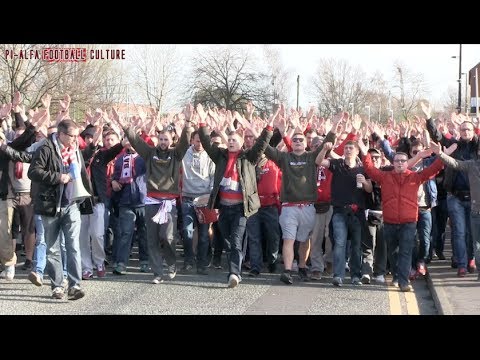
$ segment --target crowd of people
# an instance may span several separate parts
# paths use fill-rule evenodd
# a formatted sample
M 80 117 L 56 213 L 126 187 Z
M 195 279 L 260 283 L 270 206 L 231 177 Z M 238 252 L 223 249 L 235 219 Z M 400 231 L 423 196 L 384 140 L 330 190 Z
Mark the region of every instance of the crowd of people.
M 86 295 L 80 283 L 96 277 L 117 276 L 127 275 L 133 241 L 138 243 L 139 271 L 152 274 L 152 284 L 174 279 L 178 271 L 208 276 L 210 269 L 228 265 L 227 287 L 234 288 L 242 281 L 242 271 L 250 277 L 260 276 L 262 272 L 279 273 L 279 280 L 288 285 L 297 281 L 318 281 L 324 276 L 332 276 L 333 286 L 343 286 L 347 270 L 352 284 L 385 283 L 387 272 L 392 274 L 392 285 L 411 292 L 411 281 L 428 273 L 427 264 L 435 258 L 444 259 L 445 228 L 448 222 L 452 230 L 452 264 L 460 278 L 476 271 L 480 257 L 480 200 L 479 123 L 461 114 L 433 119 L 430 105 L 421 103 L 423 116 L 397 123 L 392 117 L 382 124 L 342 111 L 327 119 L 316 114 L 313 107 L 306 113 L 280 105 L 268 119 L 257 115 L 253 103 L 247 102 L 245 113 L 189 104 L 179 113 L 159 114 L 152 110 L 147 114 L 140 108 L 134 116 L 98 109 L 92 114 L 88 111 L 82 125 L 69 118 L 70 96 L 60 99 L 56 118 L 51 120 L 49 95 L 44 96 L 41 109 L 26 111 L 20 93 L 15 93 L 12 103 L 0 106 L 0 260 L 4 269 L 0 277 L 13 281 L 17 262 L 15 242 L 20 238 L 25 252 L 24 270 L 29 271 L 28 279 L 37 286 L 43 286 L 45 274 L 49 276 L 53 299 L 78 300 Z M 218 217 L 207 221 L 200 215 L 202 211 L 218 211 Z M 177 270 L 179 240 L 183 251 L 183 267 Z

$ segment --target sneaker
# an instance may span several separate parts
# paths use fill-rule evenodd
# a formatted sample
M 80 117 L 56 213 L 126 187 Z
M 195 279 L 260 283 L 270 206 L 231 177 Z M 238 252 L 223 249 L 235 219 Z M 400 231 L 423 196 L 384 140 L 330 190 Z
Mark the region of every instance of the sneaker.
M 37 273 L 32 271 L 33 272 L 30 272 L 28 276 L 28 280 L 34 284 L 34 285 L 39 286 L 39 287 L 43 285 L 43 280 L 41 276 Z
M 468 262 L 468 264 L 467 268 L 469 273 L 475 273 L 476 269 L 476 266 L 475 261 L 476 260 L 472 259 Z
M 316 281 L 321 280 L 322 276 L 320 275 L 323 274 L 319 271 L 313 271 L 311 274 L 310 278 L 311 280 L 315 280 Z
M 140 267 L 140 272 L 144 273 L 148 273 L 150 270 L 149 265 L 147 264 L 141 264 Z
M 281 275 L 280 280 L 286 284 L 289 285 L 293 284 L 293 280 L 290 272 L 283 272 Z
M 458 268 L 457 275 L 459 277 L 465 277 L 467 273 L 467 269 L 465 268 Z
M 184 264 L 184 266 L 182 268 L 182 272 L 187 272 L 187 273 L 192 271 L 193 270 L 193 266 L 190 264 Z
M 393 281 L 392 279 L 391 286 L 398 288 L 399 286 L 398 280 L 394 279 Z
M 208 275 L 208 271 L 206 267 L 197 267 L 197 274 L 202 275 Z
M 373 281 L 379 283 L 383 283 L 381 284 L 385 283 L 385 279 L 384 275 L 377 275 L 372 278 Z
M 68 300 L 77 300 L 83 298 L 85 295 L 84 291 L 81 289 L 79 285 L 75 285 L 68 290 Z
M 28 270 L 26 271 L 32 270 L 33 264 L 34 263 L 30 260 L 28 259 L 27 258 L 22 266 L 22 270 Z
M 229 278 L 228 285 L 229 288 L 233 288 L 237 286 L 239 283 L 239 277 L 235 274 L 230 274 Z
M 307 269 L 305 268 L 299 268 L 298 271 L 299 276 L 300 280 L 306 282 L 310 281 L 310 278 L 307 272 Z
M 83 271 L 82 274 L 82 279 L 85 280 L 89 280 L 93 278 L 93 273 L 90 271 Z
M 55 287 L 52 292 L 52 298 L 55 299 L 63 299 L 64 295 L 64 289 L 61 287 Z
M 97 276 L 98 278 L 102 278 L 105 277 L 106 273 L 105 265 L 103 263 L 98 265 L 97 266 Z
M 256 277 L 261 273 L 258 270 L 254 269 L 253 269 L 249 271 L 248 276 L 251 277 Z
M 11 265 L 9 266 L 5 266 L 5 270 L 3 270 L 0 274 L 0 278 L 5 279 L 9 281 L 11 281 L 14 279 L 15 273 L 15 265 Z
M 159 284 L 164 282 L 164 281 L 162 277 L 163 276 L 156 276 L 152 281 L 153 284 Z
M 358 277 L 354 276 L 351 281 L 352 284 L 355 285 L 362 285 L 362 281 Z
M 126 273 L 126 268 L 123 264 L 119 264 L 114 268 L 113 273 L 113 274 L 118 275 L 125 275 Z
M 436 254 L 438 259 L 441 260 L 446 260 L 446 258 L 444 254 L 442 253 L 444 252 L 437 252 Z
M 169 265 L 168 268 L 168 277 L 171 281 L 172 280 L 175 278 L 176 274 L 176 266 L 174 263 L 173 265 Z
M 371 282 L 371 278 L 369 274 L 363 274 L 361 280 L 362 283 L 365 284 L 370 284 Z
M 277 269 L 277 264 L 275 263 L 270 264 L 268 265 L 268 269 L 269 273 L 276 273 Z
M 341 287 L 343 284 L 343 282 L 341 278 L 339 277 L 333 277 L 332 283 L 334 286 Z
M 405 285 L 400 286 L 400 290 L 403 292 L 409 292 L 413 290 L 413 287 L 409 284 Z
M 418 262 L 417 269 L 417 274 L 422 275 L 420 276 L 425 276 L 427 272 L 427 270 L 425 264 L 426 263 L 421 262 L 419 264 Z
M 221 257 L 214 257 L 213 262 L 213 267 L 216 269 L 222 269 L 221 262 Z

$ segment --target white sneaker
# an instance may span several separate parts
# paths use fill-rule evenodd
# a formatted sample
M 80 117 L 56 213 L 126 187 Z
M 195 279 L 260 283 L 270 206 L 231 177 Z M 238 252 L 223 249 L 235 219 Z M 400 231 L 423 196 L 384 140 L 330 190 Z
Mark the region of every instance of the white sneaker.
M 231 274 L 229 277 L 229 282 L 228 286 L 229 288 L 233 288 L 237 286 L 239 283 L 239 277 L 235 274 Z
M 152 281 L 153 284 L 159 284 L 165 281 L 163 280 L 162 276 L 156 276 Z
M 372 280 L 378 283 L 383 283 L 381 284 L 385 283 L 385 279 L 384 275 L 380 275 L 373 277 L 373 279 Z
M 14 279 L 15 273 L 15 265 L 5 266 L 5 270 L 0 273 L 0 278 L 5 279 L 9 281 L 11 281 Z
M 361 280 L 362 283 L 365 284 L 370 284 L 371 280 L 370 275 L 368 274 L 363 274 Z

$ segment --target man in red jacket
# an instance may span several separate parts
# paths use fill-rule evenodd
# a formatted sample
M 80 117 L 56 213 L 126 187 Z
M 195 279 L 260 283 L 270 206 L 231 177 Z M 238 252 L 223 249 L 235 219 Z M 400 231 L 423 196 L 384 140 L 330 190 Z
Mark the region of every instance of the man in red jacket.
M 412 290 L 408 277 L 411 265 L 413 247 L 415 243 L 416 224 L 418 219 L 418 201 L 417 197 L 419 186 L 429 179 L 434 177 L 443 167 L 441 160 L 437 159 L 432 165 L 419 172 L 413 172 L 407 168 L 408 154 L 401 152 L 396 153 L 393 161 L 394 169 L 390 171 L 385 171 L 375 168 L 370 154 L 363 142 L 358 141 L 362 154 L 366 154 L 363 162 L 365 171 L 370 178 L 381 186 L 381 193 L 384 224 L 383 237 L 387 239 L 388 256 L 392 269 L 393 278 L 392 285 L 400 287 L 401 291 L 407 292 Z

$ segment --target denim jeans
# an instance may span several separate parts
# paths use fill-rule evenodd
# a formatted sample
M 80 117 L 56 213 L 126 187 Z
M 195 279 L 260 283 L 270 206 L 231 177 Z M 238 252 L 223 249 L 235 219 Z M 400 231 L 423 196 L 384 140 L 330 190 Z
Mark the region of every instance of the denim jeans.
M 126 266 L 128 262 L 134 235 L 136 227 L 136 233 L 138 241 L 139 253 L 139 258 L 140 264 L 148 264 L 148 253 L 146 233 L 145 210 L 145 206 L 133 207 L 119 206 L 119 224 L 120 236 L 118 240 L 115 240 L 116 246 L 114 247 L 115 251 L 113 254 L 114 263 L 120 263 Z
M 334 208 L 332 220 L 334 242 L 333 255 L 333 265 L 334 277 L 339 277 L 343 279 L 345 276 L 345 263 L 347 239 L 350 239 L 351 248 L 349 264 L 351 277 L 361 278 L 361 250 L 362 236 L 366 236 L 364 228 L 366 226 L 364 212 L 360 211 L 356 214 L 352 212 L 339 211 Z
M 470 201 L 461 201 L 456 196 L 449 194 L 447 198 L 448 210 L 452 225 L 452 234 L 454 241 L 454 251 L 458 266 L 458 268 L 467 268 L 468 260 L 473 259 L 473 245 L 470 227 L 470 219 L 471 205 Z
M 431 232 L 432 228 L 432 215 L 430 210 L 419 209 L 418 215 L 417 228 L 416 226 L 418 241 L 418 249 L 417 251 L 416 241 L 413 249 L 412 258 L 412 268 L 416 269 L 417 263 L 421 262 L 425 263 L 429 255 L 430 241 Z
M 34 214 L 34 217 L 36 233 L 36 241 L 34 254 L 33 259 L 33 271 L 35 272 L 43 279 L 45 269 L 46 265 L 46 244 L 45 240 L 44 229 L 41 215 Z M 65 242 L 65 238 L 61 230 L 58 235 L 60 239 L 61 256 L 63 267 L 63 272 L 64 278 L 67 278 L 67 260 Z
M 477 271 L 480 271 L 480 213 L 474 213 L 472 212 L 470 216 L 470 220 L 472 237 L 474 240 L 474 251 L 475 261 L 477 269 Z
M 50 277 L 52 282 L 51 288 L 61 287 L 64 278 L 62 267 L 60 238 L 59 235 L 61 231 L 64 233 L 67 258 L 67 268 L 69 288 L 80 284 L 81 280 L 81 262 L 79 236 L 80 238 L 81 217 L 78 205 L 76 203 L 66 207 L 62 207 L 55 217 L 42 216 L 42 222 L 44 227 L 47 250 L 47 273 Z
M 277 260 L 279 248 L 280 236 L 279 218 L 278 209 L 276 206 L 266 206 L 259 209 L 257 213 L 249 217 L 247 221 L 246 229 L 251 269 L 260 272 L 263 270 L 263 262 L 262 239 L 263 237 L 266 242 L 266 256 L 268 264 L 274 264 Z
M 391 271 L 393 276 L 393 280 L 398 280 L 399 286 L 407 286 L 409 281 L 408 278 L 411 267 L 413 246 L 415 245 L 415 235 L 417 223 L 415 222 L 409 222 L 411 223 L 399 224 L 390 224 L 384 223 L 383 234 L 384 238 L 387 239 L 388 258 L 390 263 Z
M 383 235 L 383 229 L 384 225 L 382 221 L 379 225 L 368 226 L 370 236 L 372 236 L 372 243 L 374 248 L 373 261 L 373 276 L 386 275 L 387 271 L 387 243 L 386 239 Z
M 181 207 L 183 223 L 183 243 L 185 259 L 184 260 L 185 264 L 193 265 L 194 261 L 193 240 L 194 224 L 198 232 L 198 241 L 196 257 L 197 259 L 197 268 L 203 268 L 207 266 L 207 256 L 209 244 L 208 230 L 209 226 L 208 224 L 200 224 L 198 221 L 193 204 L 193 198 L 187 197 L 182 197 L 182 203 Z
M 430 249 L 430 255 L 432 255 L 434 249 L 438 255 L 438 253 L 443 253 L 444 250 L 445 232 L 448 217 L 447 198 L 439 200 L 436 207 L 432 208 L 432 241 Z M 453 249 L 453 240 L 452 242 L 452 251 Z
M 241 274 L 241 267 L 243 259 L 243 250 L 246 245 L 245 236 L 246 224 L 247 220 L 244 214 L 243 204 L 237 204 L 239 205 L 225 206 L 220 204 L 219 213 L 219 224 L 220 230 L 225 240 L 227 259 L 229 266 L 229 271 L 228 275 L 233 274 L 240 276 Z

